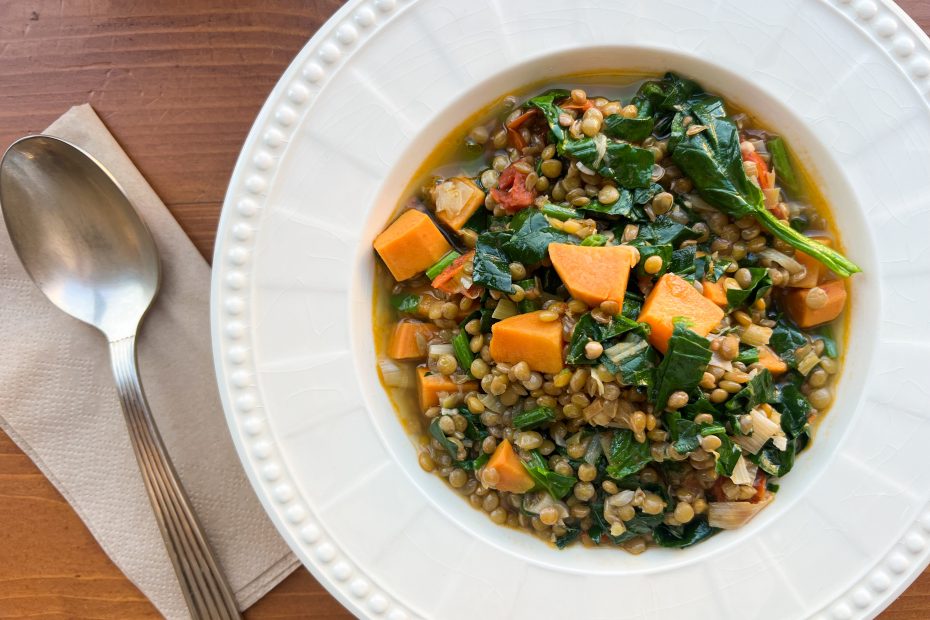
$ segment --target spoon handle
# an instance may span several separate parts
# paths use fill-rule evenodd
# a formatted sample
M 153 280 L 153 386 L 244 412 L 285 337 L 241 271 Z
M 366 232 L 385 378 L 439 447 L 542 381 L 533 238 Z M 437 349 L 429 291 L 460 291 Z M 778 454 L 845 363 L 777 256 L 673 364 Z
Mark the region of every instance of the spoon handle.
M 143 393 L 137 366 L 135 336 L 110 342 L 111 364 L 133 447 L 156 518 L 192 617 L 196 619 L 225 619 L 240 618 L 232 593 L 208 545 L 202 529 L 165 449 Z

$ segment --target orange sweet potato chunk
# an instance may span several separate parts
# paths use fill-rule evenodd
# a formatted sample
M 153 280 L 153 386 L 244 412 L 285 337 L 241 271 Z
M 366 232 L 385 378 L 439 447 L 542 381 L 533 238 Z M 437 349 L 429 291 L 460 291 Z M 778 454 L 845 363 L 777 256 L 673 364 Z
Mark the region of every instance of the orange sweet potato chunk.
M 723 310 L 696 290 L 689 282 L 674 274 L 665 274 L 659 280 L 644 302 L 638 321 L 647 323 L 651 326 L 650 343 L 664 353 L 674 329 L 674 321 L 679 318 L 685 320 L 691 330 L 705 337 L 721 320 L 724 315 Z
M 707 280 L 702 280 L 703 292 L 703 296 L 722 308 L 726 308 L 728 306 L 728 302 L 726 294 L 726 289 L 723 283 L 723 278 L 719 278 L 716 282 L 711 282 Z
M 492 337 L 490 345 L 490 353 L 495 362 L 514 363 L 524 361 L 535 371 L 553 374 L 559 372 L 563 368 L 562 349 L 562 324 L 559 320 L 548 322 L 542 321 L 539 317 L 542 311 L 514 315 L 492 325 Z
M 402 281 L 419 274 L 434 264 L 452 248 L 436 226 L 427 215 L 419 211 L 411 209 L 405 212 L 382 232 L 374 241 L 374 247 L 392 274 L 395 280 Z
M 813 289 L 793 289 L 786 296 L 786 301 L 789 314 L 801 328 L 807 328 L 829 322 L 837 318 L 844 308 L 847 296 L 844 282 L 840 279 L 820 284 L 819 288 L 827 293 L 827 302 L 822 308 L 812 309 L 807 305 L 806 299 Z
M 497 447 L 487 463 L 485 470 L 495 469 L 499 480 L 491 486 L 497 490 L 512 493 L 526 493 L 536 485 L 528 473 L 508 440 L 504 439 Z
M 456 383 L 446 376 L 436 373 L 430 375 L 427 367 L 420 367 L 416 369 L 417 375 L 417 388 L 420 406 L 422 411 L 440 404 L 440 394 L 449 394 L 459 392 L 464 393 L 478 390 L 478 382 L 470 381 L 460 384 Z
M 805 277 L 798 281 L 791 284 L 792 287 L 801 288 L 812 288 L 818 285 L 821 280 L 829 271 L 821 262 L 802 251 L 796 251 L 795 256 L 796 260 L 806 267 L 807 271 Z M 833 244 L 829 238 L 821 236 L 813 236 L 811 238 L 822 243 L 829 247 Z
M 573 297 L 595 307 L 604 301 L 611 300 L 622 305 L 627 286 L 630 270 L 638 256 L 638 250 L 629 246 L 610 246 L 594 247 L 557 243 L 548 245 L 549 257 L 560 278 Z
M 412 360 L 424 358 L 427 354 L 427 343 L 439 331 L 438 327 L 432 324 L 413 321 L 401 320 L 396 324 L 392 333 L 387 352 L 389 357 L 396 360 Z
M 435 207 L 436 217 L 452 230 L 459 231 L 469 219 L 485 203 L 485 194 L 473 180 L 463 177 L 454 177 L 432 188 L 431 192 Z
M 772 375 L 777 376 L 786 372 L 788 368 L 786 363 L 770 348 L 767 346 L 758 346 L 759 356 L 759 363 L 770 371 Z

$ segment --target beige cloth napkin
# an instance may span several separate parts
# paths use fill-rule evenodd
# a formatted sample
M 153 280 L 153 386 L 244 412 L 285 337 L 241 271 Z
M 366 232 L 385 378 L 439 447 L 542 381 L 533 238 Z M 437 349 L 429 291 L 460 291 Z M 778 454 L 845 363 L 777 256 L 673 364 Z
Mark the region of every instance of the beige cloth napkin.
M 78 513 L 108 555 L 168 619 L 189 617 L 177 580 L 152 513 L 134 457 L 112 379 L 105 340 L 97 331 L 57 310 L 34 286 L 17 260 L 0 217 L 0 373 L 0 425 L 33 460 Z M 163 262 L 161 291 L 142 325 L 139 347 L 140 368 L 147 395 L 164 441 L 242 609 L 251 605 L 299 565 L 275 530 L 255 496 L 237 458 L 218 399 L 211 354 L 209 307 L 210 269 L 186 235 L 89 105 L 72 108 L 45 131 L 66 139 L 87 150 L 111 170 L 153 232 Z

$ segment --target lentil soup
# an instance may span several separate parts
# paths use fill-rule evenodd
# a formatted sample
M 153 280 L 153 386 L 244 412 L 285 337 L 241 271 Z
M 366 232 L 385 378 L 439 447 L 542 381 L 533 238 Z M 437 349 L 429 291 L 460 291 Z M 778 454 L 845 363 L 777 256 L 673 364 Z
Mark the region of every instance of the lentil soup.
M 475 115 L 466 127 L 446 138 L 426 161 L 392 223 L 376 238 L 374 326 L 380 377 L 408 431 L 418 437 L 419 462 L 498 524 L 524 529 L 561 548 L 576 541 L 639 553 L 651 545 L 680 548 L 699 543 L 722 529 L 740 528 L 773 500 L 781 481 L 810 442 L 811 427 L 830 407 L 840 363 L 841 321 L 847 298 L 845 279 L 860 269 L 842 255 L 824 204 L 782 138 L 690 80 L 670 73 L 659 79 L 583 80 L 524 97 L 510 96 Z

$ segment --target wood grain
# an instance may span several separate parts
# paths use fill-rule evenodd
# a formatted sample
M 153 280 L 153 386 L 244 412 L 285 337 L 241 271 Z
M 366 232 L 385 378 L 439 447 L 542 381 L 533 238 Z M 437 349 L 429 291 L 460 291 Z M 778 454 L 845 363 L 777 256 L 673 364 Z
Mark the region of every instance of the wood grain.
M 70 106 L 90 101 L 206 258 L 210 258 L 222 199 L 239 149 L 262 103 L 288 63 L 318 27 L 342 4 L 337 0 L 112 0 L 0 0 L 0 148 L 26 133 L 40 131 Z M 8 437 L 0 433 L 0 618 L 158 618 L 154 608 L 109 560 L 68 504 Z M 302 568 L 249 610 L 248 618 L 348 618 L 352 617 Z M 924 620 L 930 617 L 930 572 L 926 572 L 880 617 L 884 620 Z M 925 30 L 930 29 L 930 1 L 902 0 L 900 4 Z

